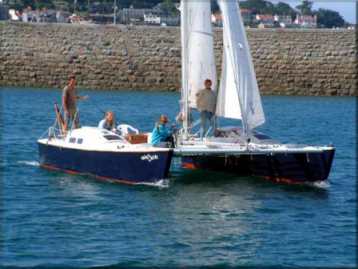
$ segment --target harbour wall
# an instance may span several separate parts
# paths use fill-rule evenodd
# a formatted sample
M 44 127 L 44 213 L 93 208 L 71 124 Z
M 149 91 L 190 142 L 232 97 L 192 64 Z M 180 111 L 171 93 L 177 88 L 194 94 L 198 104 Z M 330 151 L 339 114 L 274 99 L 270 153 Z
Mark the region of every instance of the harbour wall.
M 93 89 L 127 89 L 150 90 L 169 90 L 174 91 L 180 89 L 181 73 L 180 28 L 173 27 L 80 25 L 62 24 L 39 24 L 7 22 L 0 22 L 0 86 L 18 86 L 62 88 L 71 72 L 76 73 L 79 87 Z M 315 29 L 309 30 L 287 29 L 248 29 L 248 36 L 260 90 L 262 94 L 285 95 L 329 95 L 352 96 L 356 95 L 357 79 L 357 49 L 354 30 L 325 30 Z M 221 68 L 222 46 L 222 29 L 215 29 L 215 51 L 219 71 Z

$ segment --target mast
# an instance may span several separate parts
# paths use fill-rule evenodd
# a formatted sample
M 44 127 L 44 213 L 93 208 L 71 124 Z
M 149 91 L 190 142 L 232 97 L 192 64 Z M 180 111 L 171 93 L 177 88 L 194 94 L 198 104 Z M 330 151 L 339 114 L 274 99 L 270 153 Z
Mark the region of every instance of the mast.
M 181 71 L 182 79 L 181 102 L 183 117 L 183 131 L 184 129 L 183 138 L 187 139 L 188 135 L 189 120 L 189 114 L 188 91 L 188 76 L 187 72 L 188 64 L 188 16 L 188 4 L 187 0 L 181 0 L 180 8 L 181 16 L 181 36 L 182 56 L 181 54 L 182 62 Z

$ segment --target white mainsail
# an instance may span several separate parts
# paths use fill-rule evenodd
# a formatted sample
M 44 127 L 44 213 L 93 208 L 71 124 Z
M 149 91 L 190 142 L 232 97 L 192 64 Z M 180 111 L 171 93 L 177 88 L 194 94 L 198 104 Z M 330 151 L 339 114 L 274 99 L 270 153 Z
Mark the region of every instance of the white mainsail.
M 237 0 L 217 0 L 222 13 L 223 23 L 223 39 L 224 45 L 223 68 L 217 103 L 217 108 L 216 115 L 229 118 L 242 119 L 245 130 L 252 129 L 264 123 L 265 119 L 255 73 L 248 43 Z
M 205 79 L 210 79 L 213 83 L 212 88 L 216 89 L 217 82 L 214 49 L 214 39 L 211 20 L 211 0 L 182 0 L 182 17 L 186 16 L 182 22 L 184 27 L 182 27 L 182 40 L 185 42 L 183 50 L 187 59 L 184 60 L 183 64 L 187 64 L 187 67 L 182 71 L 187 73 L 183 76 L 187 81 L 187 90 L 188 106 L 192 108 L 196 108 L 196 94 L 200 89 L 204 88 L 204 83 Z

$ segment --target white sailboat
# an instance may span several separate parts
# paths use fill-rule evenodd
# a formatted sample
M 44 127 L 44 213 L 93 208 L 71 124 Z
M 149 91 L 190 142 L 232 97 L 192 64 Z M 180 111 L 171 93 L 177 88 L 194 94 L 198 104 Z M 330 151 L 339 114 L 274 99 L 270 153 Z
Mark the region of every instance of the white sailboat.
M 221 170 L 247 176 L 258 176 L 281 182 L 297 183 L 323 181 L 328 178 L 334 155 L 335 148 L 331 146 L 313 146 L 290 144 L 281 144 L 254 130 L 265 122 L 261 99 L 248 43 L 237 0 L 218 0 L 223 20 L 223 57 L 221 77 L 217 93 L 216 117 L 236 119 L 241 121 L 241 126 L 233 128 L 219 128 L 214 132 L 215 136 L 206 136 L 203 140 L 191 133 L 191 127 L 190 117 L 191 109 L 195 109 L 195 93 L 202 88 L 205 79 L 213 80 L 213 90 L 217 88 L 216 67 L 214 53 L 214 41 L 211 20 L 211 0 L 181 0 L 182 75 L 181 108 L 183 116 L 183 127 L 178 135 L 174 154 L 182 158 L 182 167 L 187 168 Z

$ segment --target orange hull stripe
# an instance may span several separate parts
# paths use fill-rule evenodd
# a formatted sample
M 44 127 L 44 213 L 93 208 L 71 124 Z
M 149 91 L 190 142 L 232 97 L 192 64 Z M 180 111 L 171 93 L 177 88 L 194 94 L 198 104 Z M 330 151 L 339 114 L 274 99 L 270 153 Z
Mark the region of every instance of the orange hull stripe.
M 182 168 L 189 169 L 193 169 L 194 170 L 198 168 L 192 163 L 182 163 Z
M 292 179 L 287 178 L 273 177 L 267 176 L 262 177 L 267 180 L 272 181 L 279 183 L 294 184 L 304 184 L 304 182 Z

